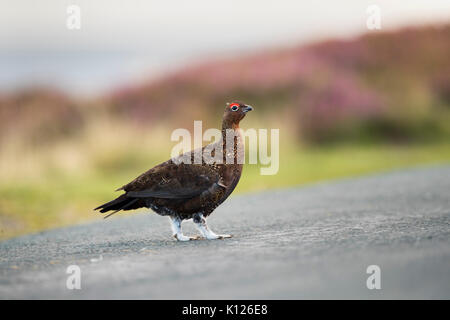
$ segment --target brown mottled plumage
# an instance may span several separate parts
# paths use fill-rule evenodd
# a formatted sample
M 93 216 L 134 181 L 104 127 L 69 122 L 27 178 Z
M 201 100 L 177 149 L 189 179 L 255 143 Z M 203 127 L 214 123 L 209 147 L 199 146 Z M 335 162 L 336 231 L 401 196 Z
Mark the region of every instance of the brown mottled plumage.
M 102 213 L 113 211 L 107 217 L 121 210 L 130 210 L 144 207 L 149 208 L 161 215 L 171 217 L 173 234 L 177 240 L 185 241 L 197 238 L 184 236 L 181 231 L 181 221 L 188 219 L 193 219 L 203 237 L 210 239 L 217 239 L 231 237 L 227 235 L 217 235 L 210 230 L 206 223 L 206 219 L 232 192 L 240 179 L 243 165 L 238 163 L 237 158 L 243 156 L 242 140 L 239 129 L 239 123 L 252 108 L 240 102 L 227 103 L 222 122 L 222 140 L 215 143 L 179 156 L 158 165 L 139 176 L 134 180 L 118 189 L 126 192 L 115 199 L 98 207 Z M 207 148 L 214 150 L 218 143 L 223 151 L 223 161 L 211 162 L 206 160 L 203 156 L 203 151 Z M 227 130 L 235 134 L 233 148 L 228 150 L 234 160 L 231 164 L 226 163 L 227 156 L 226 137 Z M 202 164 L 194 164 L 195 155 L 201 152 Z M 181 162 L 182 157 L 191 157 L 191 164 Z M 216 154 L 212 151 L 211 156 Z

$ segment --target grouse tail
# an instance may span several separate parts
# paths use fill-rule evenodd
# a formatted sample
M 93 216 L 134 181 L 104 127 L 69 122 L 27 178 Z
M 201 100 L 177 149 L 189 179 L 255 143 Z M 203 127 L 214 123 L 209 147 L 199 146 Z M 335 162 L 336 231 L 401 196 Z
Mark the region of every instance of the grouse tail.
M 132 198 L 128 197 L 125 193 L 117 198 L 111 201 L 101 205 L 93 210 L 100 210 L 101 213 L 106 213 L 106 212 L 114 210 L 113 212 L 103 218 L 107 218 L 121 210 L 125 210 L 134 209 L 136 208 L 136 204 L 140 199 L 136 198 Z

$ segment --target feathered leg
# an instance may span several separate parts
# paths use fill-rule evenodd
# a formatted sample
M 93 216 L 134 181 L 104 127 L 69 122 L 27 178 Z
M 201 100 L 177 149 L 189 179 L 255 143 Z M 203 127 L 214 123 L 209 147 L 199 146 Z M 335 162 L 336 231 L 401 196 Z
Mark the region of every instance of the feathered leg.
M 233 237 L 231 235 L 225 234 L 220 235 L 216 234 L 207 226 L 206 219 L 202 214 L 198 214 L 194 215 L 193 220 L 196 226 L 200 232 L 203 236 L 204 237 L 209 240 L 220 239 L 229 238 Z
M 200 238 L 198 236 L 194 237 L 191 237 L 183 235 L 181 228 L 181 224 L 182 220 L 179 218 L 170 216 L 171 226 L 174 238 L 179 241 L 183 241 L 196 240 Z

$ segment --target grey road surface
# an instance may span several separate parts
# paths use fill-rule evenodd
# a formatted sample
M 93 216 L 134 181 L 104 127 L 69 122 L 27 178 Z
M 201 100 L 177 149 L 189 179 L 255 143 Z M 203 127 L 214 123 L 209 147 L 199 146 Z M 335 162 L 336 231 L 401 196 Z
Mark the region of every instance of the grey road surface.
M 232 197 L 216 210 L 209 220 L 213 231 L 234 234 L 232 239 L 210 241 L 201 240 L 184 243 L 176 242 L 171 238 L 167 218 L 143 212 L 124 217 L 119 216 L 87 224 L 12 239 L 0 243 L 0 298 L 69 299 L 129 298 L 144 299 L 229 299 L 362 298 L 366 299 L 417 298 L 450 298 L 450 165 L 424 168 L 416 168 L 370 176 L 316 184 L 310 186 Z M 66 286 L 68 265 L 79 265 L 81 272 L 81 289 L 68 290 Z M 370 275 L 365 272 L 369 265 L 378 265 L 381 271 L 381 289 L 369 290 L 365 283 Z M 183 223 L 185 234 L 196 233 L 191 221 Z

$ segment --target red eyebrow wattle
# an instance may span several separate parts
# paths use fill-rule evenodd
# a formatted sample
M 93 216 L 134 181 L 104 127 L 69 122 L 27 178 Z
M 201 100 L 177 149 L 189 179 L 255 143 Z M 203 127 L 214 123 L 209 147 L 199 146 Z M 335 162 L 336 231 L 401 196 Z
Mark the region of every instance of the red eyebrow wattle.
M 232 108 L 234 106 L 238 106 L 239 108 L 239 104 L 237 103 L 232 103 L 232 105 L 231 103 L 229 107 Z

